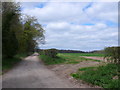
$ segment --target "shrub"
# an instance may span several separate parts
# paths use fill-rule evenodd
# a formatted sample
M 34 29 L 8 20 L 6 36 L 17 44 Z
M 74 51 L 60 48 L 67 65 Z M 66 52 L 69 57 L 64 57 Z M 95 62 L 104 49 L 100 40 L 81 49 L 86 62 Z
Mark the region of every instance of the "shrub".
M 104 58 L 109 62 L 113 63 L 120 64 L 120 47 L 109 47 L 105 48 L 105 57 Z
M 60 64 L 65 62 L 66 60 L 65 59 L 60 57 L 54 58 L 44 55 L 40 55 L 40 57 L 46 65 L 47 65 Z
M 41 53 L 41 54 L 46 55 L 50 57 L 55 58 L 57 57 L 58 51 L 57 49 L 46 49 L 48 50 L 43 50 Z

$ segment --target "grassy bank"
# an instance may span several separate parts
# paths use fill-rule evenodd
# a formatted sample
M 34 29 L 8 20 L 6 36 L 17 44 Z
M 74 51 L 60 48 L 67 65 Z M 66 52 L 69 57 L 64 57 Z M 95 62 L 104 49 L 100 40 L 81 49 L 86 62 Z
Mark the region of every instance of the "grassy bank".
M 91 83 L 91 84 L 100 86 L 104 88 L 119 88 L 120 84 L 120 80 L 118 80 L 118 78 L 120 74 L 119 72 L 118 74 L 118 68 L 120 68 L 120 65 L 110 64 L 106 64 L 108 65 L 96 67 L 92 67 L 80 68 L 77 73 L 72 74 L 73 77 L 77 79 L 80 79 L 89 83 Z
M 82 61 L 89 61 L 90 60 L 90 61 L 97 61 L 97 62 L 100 62 L 100 60 L 87 59 L 88 58 L 80 57 L 80 55 L 83 55 L 83 54 L 80 53 L 59 53 L 57 54 L 57 58 L 51 58 L 52 57 L 46 56 L 46 55 L 40 55 L 40 58 L 43 60 L 45 64 L 50 65 L 50 64 L 62 64 L 63 62 L 64 64 L 76 64 L 82 62 Z M 93 54 L 93 56 L 97 54 Z M 92 55 L 91 53 L 90 55 Z M 84 55 L 85 55 L 85 54 Z M 88 54 L 87 54 L 88 55 Z M 99 56 L 100 56 L 100 55 Z
M 11 58 L 5 59 L 3 59 L 2 62 L 2 73 L 4 73 L 10 69 L 19 62 L 22 61 L 20 60 L 28 55 L 24 53 L 25 54 L 18 54 L 12 58 L 10 59 Z
M 66 62 L 64 61 L 66 60 L 60 57 L 52 58 L 48 56 L 44 55 L 40 55 L 40 57 L 46 65 L 59 64 Z

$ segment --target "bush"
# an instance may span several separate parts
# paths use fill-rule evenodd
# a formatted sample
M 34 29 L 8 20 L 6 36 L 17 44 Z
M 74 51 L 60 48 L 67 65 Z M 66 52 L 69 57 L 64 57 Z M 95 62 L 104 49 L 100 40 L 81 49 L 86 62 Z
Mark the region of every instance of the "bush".
M 46 55 L 50 57 L 55 58 L 57 57 L 58 51 L 57 49 L 46 49 L 48 50 L 43 50 L 40 54 Z
M 109 47 L 105 48 L 105 59 L 107 59 L 107 61 L 113 63 L 120 64 L 120 47 Z
M 60 64 L 65 62 L 66 60 L 65 59 L 60 57 L 54 58 L 44 55 L 40 55 L 40 57 L 46 65 L 47 65 Z

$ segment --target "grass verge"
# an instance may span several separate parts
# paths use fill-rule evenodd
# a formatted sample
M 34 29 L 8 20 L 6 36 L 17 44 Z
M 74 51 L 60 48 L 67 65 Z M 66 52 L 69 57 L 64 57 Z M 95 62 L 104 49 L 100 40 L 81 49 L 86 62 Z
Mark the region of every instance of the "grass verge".
M 92 67 L 80 68 L 77 73 L 70 74 L 73 76 L 73 77 L 79 80 L 79 79 L 85 81 L 94 85 L 96 85 L 100 86 L 104 88 L 119 88 L 120 84 L 119 75 L 120 77 L 120 72 L 118 72 L 120 67 L 120 65 L 112 64 L 108 64 L 104 66 L 94 67 Z
M 56 64 L 60 64 L 65 62 L 66 60 L 60 57 L 52 58 L 48 56 L 44 55 L 40 55 L 40 57 L 46 65 Z
M 15 55 L 13 58 L 3 59 L 2 62 L 2 74 L 4 74 L 6 72 L 19 62 L 22 61 L 20 60 L 28 55 L 26 54 L 19 54 Z

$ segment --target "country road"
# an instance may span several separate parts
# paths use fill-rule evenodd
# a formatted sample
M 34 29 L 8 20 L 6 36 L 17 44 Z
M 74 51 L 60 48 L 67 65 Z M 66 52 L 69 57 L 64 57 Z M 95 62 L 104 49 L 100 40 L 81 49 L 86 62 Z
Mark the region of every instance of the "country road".
M 38 56 L 30 56 L 28 57 L 23 60 L 11 70 L 3 75 L 2 78 L 2 87 L 5 88 L 74 88 L 74 87 L 70 82 L 66 81 L 65 80 L 60 78 L 52 71 L 46 68 L 43 63 L 39 60 Z

